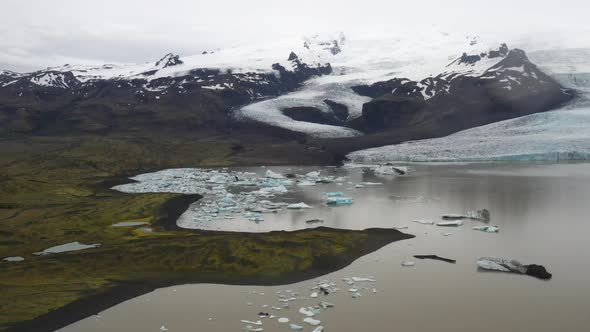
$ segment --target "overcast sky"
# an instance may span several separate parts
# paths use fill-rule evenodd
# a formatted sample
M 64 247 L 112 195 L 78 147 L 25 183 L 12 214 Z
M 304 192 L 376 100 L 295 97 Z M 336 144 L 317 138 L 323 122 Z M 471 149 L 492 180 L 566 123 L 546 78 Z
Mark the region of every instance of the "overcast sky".
M 26 71 L 68 63 L 140 62 L 152 61 L 169 51 L 188 56 L 212 48 L 231 46 L 323 31 L 343 31 L 347 34 L 358 35 L 410 27 L 417 29 L 432 25 L 467 32 L 486 30 L 510 35 L 525 34 L 541 37 L 549 33 L 559 33 L 570 36 L 577 35 L 579 40 L 587 39 L 590 48 L 589 24 L 590 0 L 496 0 L 492 1 L 456 0 L 422 0 L 418 1 L 374 0 L 353 1 L 339 0 L 192 0 L 154 0 L 0 0 L 0 10 L 3 14 L 0 23 L 0 68 L 21 71 Z

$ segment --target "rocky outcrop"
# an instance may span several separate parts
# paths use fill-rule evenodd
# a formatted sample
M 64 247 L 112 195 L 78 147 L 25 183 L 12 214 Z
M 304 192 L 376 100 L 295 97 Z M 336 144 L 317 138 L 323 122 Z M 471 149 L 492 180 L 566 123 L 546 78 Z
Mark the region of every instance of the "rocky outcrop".
M 171 54 L 173 53 L 168 53 L 155 64 L 157 68 L 166 68 L 172 66 L 173 66 L 185 63 L 180 59 L 179 55 Z
M 341 121 L 345 121 L 348 119 L 349 115 L 349 111 L 347 106 L 343 104 L 332 101 L 332 100 L 327 99 L 323 101 L 326 105 L 328 105 L 334 115 L 337 119 Z
M 321 111 L 320 109 L 313 107 L 291 107 L 282 110 L 283 114 L 295 120 L 308 122 L 320 124 L 335 125 L 341 125 L 342 121 L 336 118 L 333 114 Z

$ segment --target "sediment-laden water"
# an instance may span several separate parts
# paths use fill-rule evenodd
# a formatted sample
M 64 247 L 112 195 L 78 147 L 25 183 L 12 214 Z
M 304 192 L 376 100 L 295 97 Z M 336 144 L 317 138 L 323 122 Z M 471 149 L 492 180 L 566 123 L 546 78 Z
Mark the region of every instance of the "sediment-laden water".
M 283 209 L 276 213 L 262 213 L 263 220 L 252 221 L 239 214 L 234 218 L 220 221 L 219 230 L 262 232 L 272 230 L 291 230 L 320 225 L 305 223 L 312 219 L 323 219 L 321 226 L 351 229 L 405 227 L 404 232 L 416 235 L 414 239 L 394 243 L 359 259 L 348 267 L 320 278 L 283 286 L 236 286 L 201 284 L 177 286 L 158 290 L 126 302 L 63 329 L 63 332 L 124 331 L 240 331 L 250 325 L 252 329 L 262 328 L 266 331 L 289 331 L 291 323 L 303 326 L 303 332 L 316 329 L 302 320 L 307 317 L 298 310 L 325 301 L 335 304 L 333 308 L 322 309 L 313 318 L 319 320 L 326 331 L 350 332 L 363 330 L 382 331 L 580 331 L 590 324 L 587 309 L 590 305 L 587 277 L 590 271 L 589 219 L 590 209 L 590 164 L 413 164 L 411 173 L 404 176 L 382 176 L 360 169 L 321 168 L 319 173 L 347 178 L 344 182 L 292 187 L 286 193 L 272 197 L 271 201 L 290 203 L 304 202 L 314 208 L 298 210 Z M 543 264 L 554 277 L 546 281 L 523 275 L 480 271 L 475 262 L 481 256 L 494 256 L 519 259 L 523 263 Z M 440 221 L 443 214 L 462 213 L 483 208 L 490 210 L 491 218 L 489 224 L 465 219 L 463 226 L 445 227 L 415 223 L 414 219 Z M 325 192 L 339 191 L 355 200 L 351 206 L 327 206 Z M 319 168 L 273 168 L 239 169 L 262 175 L 269 169 L 277 173 L 306 174 Z M 329 283 L 338 290 L 328 295 L 311 296 L 319 282 Z M 456 264 L 413 258 L 425 254 L 433 254 L 458 260 Z M 471 228 L 484 225 L 498 226 L 499 233 L 487 233 Z M 258 322 L 258 312 L 273 314 L 275 318 L 262 318 L 260 326 L 242 321 Z M 348 283 L 352 277 L 367 277 L 376 281 Z M 280 317 L 289 318 L 290 323 L 278 323 Z M 357 184 L 369 182 L 376 184 L 356 188 Z M 284 308 L 284 298 L 295 298 Z M 402 262 L 414 262 L 414 266 L 403 267 Z M 190 209 L 182 218 L 191 218 Z

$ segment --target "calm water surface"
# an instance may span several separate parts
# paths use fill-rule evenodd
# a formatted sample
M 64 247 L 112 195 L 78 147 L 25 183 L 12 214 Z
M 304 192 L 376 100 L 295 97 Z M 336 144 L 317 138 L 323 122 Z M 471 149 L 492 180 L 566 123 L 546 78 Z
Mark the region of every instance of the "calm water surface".
M 403 177 L 380 177 L 357 170 L 325 169 L 321 171 L 350 175 L 350 182 L 382 182 L 383 185 L 354 189 L 352 184 L 307 187 L 285 196 L 282 201 L 294 202 L 303 201 L 314 206 L 312 210 L 283 212 L 269 215 L 259 224 L 240 219 L 231 221 L 223 227 L 252 231 L 311 227 L 304 222 L 315 217 L 325 219 L 323 226 L 354 229 L 407 226 L 405 232 L 416 235 L 414 239 L 393 243 L 372 254 L 362 257 L 346 268 L 320 278 L 290 285 L 272 287 L 212 285 L 208 284 L 185 285 L 162 289 L 131 300 L 60 330 L 65 332 L 124 331 L 159 331 L 163 324 L 170 331 L 240 331 L 245 325 L 240 320 L 258 320 L 257 313 L 262 311 L 289 318 L 309 331 L 314 329 L 302 323 L 303 316 L 297 312 L 300 306 L 317 304 L 320 299 L 334 303 L 337 307 L 323 311 L 318 317 L 327 331 L 351 332 L 361 331 L 583 331 L 590 328 L 590 164 L 429 164 L 412 166 L 415 172 Z M 549 281 L 542 281 L 528 276 L 478 271 L 474 261 L 480 256 L 501 256 L 544 265 L 555 276 Z M 469 221 L 462 227 L 448 228 L 412 223 L 417 218 L 439 220 L 444 213 L 459 213 L 487 207 L 493 216 L 490 224 L 500 226 L 500 234 L 489 234 L 470 229 L 481 223 Z M 289 310 L 273 311 L 260 305 L 278 305 L 276 292 L 291 289 L 308 298 L 314 281 L 325 279 L 338 283 L 342 290 L 324 297 L 295 301 Z M 340 279 L 353 276 L 374 276 L 376 292 L 363 290 L 361 298 L 353 299 Z M 323 205 L 322 192 L 344 191 L 356 200 L 353 206 L 332 208 Z M 414 254 L 432 254 L 457 259 L 457 264 L 412 259 Z M 287 324 L 279 324 L 275 320 L 264 320 L 263 331 L 290 331 Z M 303 173 L 313 168 L 271 168 L 275 171 Z M 401 267 L 400 263 L 407 260 L 415 261 L 416 267 Z

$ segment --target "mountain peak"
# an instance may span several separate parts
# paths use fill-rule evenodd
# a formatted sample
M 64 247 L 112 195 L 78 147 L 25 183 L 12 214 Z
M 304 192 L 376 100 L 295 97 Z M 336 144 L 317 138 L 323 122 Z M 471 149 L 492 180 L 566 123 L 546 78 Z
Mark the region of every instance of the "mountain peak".
M 172 66 L 173 66 L 185 63 L 180 59 L 179 55 L 174 54 L 172 53 L 168 53 L 162 58 L 156 62 L 156 67 L 161 68 L 166 68 Z

